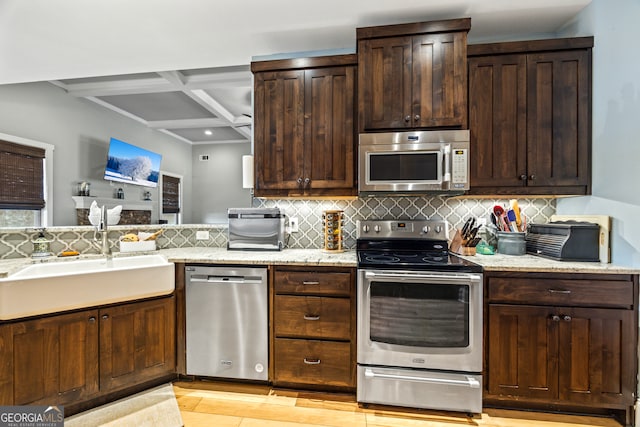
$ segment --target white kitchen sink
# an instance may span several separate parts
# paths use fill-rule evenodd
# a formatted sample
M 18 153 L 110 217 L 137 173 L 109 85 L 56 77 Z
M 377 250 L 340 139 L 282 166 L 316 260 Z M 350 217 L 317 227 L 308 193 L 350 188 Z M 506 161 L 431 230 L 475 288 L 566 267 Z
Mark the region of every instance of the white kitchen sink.
M 0 280 L 0 321 L 100 305 L 170 294 L 175 288 L 174 265 L 159 255 L 143 255 L 129 257 L 66 261 L 32 264 Z

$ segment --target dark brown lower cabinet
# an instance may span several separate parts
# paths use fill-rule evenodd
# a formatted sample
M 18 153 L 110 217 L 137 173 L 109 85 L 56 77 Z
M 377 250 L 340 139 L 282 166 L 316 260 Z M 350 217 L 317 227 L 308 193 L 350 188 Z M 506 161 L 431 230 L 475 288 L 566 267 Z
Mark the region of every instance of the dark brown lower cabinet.
M 0 405 L 74 405 L 165 376 L 175 372 L 175 296 L 130 303 L 99 309 L 95 309 L 7 323 L 0 325 Z
M 99 391 L 98 372 L 98 309 L 32 320 L 0 326 L 3 331 L 2 362 L 3 390 L 0 397 L 2 404 L 27 405 L 43 405 L 58 404 L 62 405 L 92 397 Z
M 141 383 L 162 375 L 175 372 L 175 298 L 171 298 L 130 304 L 100 310 L 100 385 L 102 390 L 107 391 L 119 389 L 132 384 Z
M 618 275 L 613 276 L 593 275 L 530 273 L 526 275 L 511 273 L 488 273 L 486 277 L 486 292 L 485 403 L 490 405 L 527 407 L 538 409 L 612 413 L 628 426 L 632 421 L 637 372 L 638 276 Z
M 355 337 L 355 269 L 331 267 L 278 267 L 273 272 L 272 287 L 273 327 L 272 331 L 273 341 L 272 347 L 273 383 L 278 386 L 324 389 L 355 389 L 356 346 Z

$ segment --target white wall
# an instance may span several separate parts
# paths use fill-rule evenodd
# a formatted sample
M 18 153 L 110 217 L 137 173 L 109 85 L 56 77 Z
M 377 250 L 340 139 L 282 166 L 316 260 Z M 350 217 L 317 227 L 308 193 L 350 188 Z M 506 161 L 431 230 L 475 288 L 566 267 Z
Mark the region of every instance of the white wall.
M 242 167 L 241 160 L 243 155 L 251 153 L 251 145 L 245 143 L 217 144 L 193 145 L 193 181 L 199 184 L 193 186 L 193 223 L 227 223 L 227 208 L 234 207 L 251 207 L 251 190 L 242 188 Z M 200 155 L 208 155 L 208 161 L 200 161 Z
M 640 16 L 640 2 L 636 0 L 593 0 L 560 35 L 565 36 L 594 35 L 593 64 L 593 187 L 592 196 L 558 200 L 557 206 L 558 214 L 607 214 L 613 216 L 612 239 L 612 259 L 615 264 L 640 267 L 640 58 L 637 54 L 638 41 L 640 37 L 640 26 L 637 21 Z
M 0 85 L 0 133 L 21 137 L 54 145 L 53 196 L 54 201 L 53 222 L 55 226 L 76 225 L 75 206 L 72 199 L 79 181 L 91 181 L 93 195 L 101 197 L 113 197 L 114 189 L 103 178 L 109 140 L 112 136 L 122 140 L 162 154 L 161 170 L 184 176 L 183 184 L 185 213 L 184 222 L 191 222 L 191 146 L 108 110 L 89 101 L 69 96 L 61 89 L 49 83 L 42 82 L 24 84 Z M 142 194 L 147 188 L 127 184 L 124 188 L 126 198 L 142 201 Z M 152 200 L 158 200 L 157 190 L 153 190 Z M 156 205 L 152 218 L 158 219 L 158 211 Z

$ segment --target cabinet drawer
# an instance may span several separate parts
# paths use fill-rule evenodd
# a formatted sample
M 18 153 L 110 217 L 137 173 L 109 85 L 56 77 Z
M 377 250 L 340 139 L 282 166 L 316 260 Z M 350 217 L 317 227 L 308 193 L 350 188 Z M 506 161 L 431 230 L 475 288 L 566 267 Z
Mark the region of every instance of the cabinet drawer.
M 275 338 L 275 353 L 274 378 L 275 382 L 314 384 L 353 387 L 351 359 L 351 345 L 347 342 L 339 342 Z
M 350 298 L 334 298 L 306 296 L 275 295 L 274 316 L 275 336 L 280 336 L 350 340 L 350 321 L 351 309 Z
M 632 308 L 633 304 L 633 287 L 631 282 L 600 280 L 596 281 L 584 280 L 556 279 L 531 279 L 525 278 L 491 277 L 488 284 L 488 297 L 491 302 L 516 303 L 546 305 L 610 307 Z
M 349 296 L 351 289 L 351 274 L 347 272 L 298 271 L 275 271 L 275 293 L 291 293 L 302 294 L 325 295 Z

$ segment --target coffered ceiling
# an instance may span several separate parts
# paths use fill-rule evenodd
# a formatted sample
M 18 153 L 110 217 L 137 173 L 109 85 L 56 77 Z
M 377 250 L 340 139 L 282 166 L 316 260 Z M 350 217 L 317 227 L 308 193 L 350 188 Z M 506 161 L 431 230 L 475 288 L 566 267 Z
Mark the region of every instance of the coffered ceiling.
M 232 67 L 219 67 L 206 69 L 182 70 L 89 78 L 82 78 L 51 81 L 72 96 L 85 98 L 106 108 L 187 143 L 198 144 L 249 142 L 251 135 L 251 108 L 252 79 L 248 65 Z

